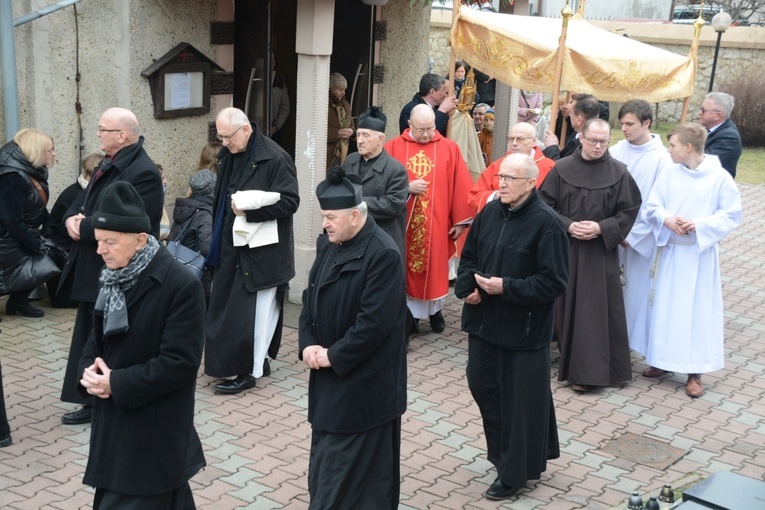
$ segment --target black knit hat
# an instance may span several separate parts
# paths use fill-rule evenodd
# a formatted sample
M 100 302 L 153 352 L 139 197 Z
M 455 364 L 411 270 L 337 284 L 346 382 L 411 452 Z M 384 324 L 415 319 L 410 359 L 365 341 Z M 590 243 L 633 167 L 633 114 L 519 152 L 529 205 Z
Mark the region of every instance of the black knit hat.
M 107 187 L 104 191 L 98 206 L 98 210 L 94 213 L 92 223 L 93 228 L 126 233 L 151 233 L 151 222 L 145 211 L 144 201 L 132 185 L 125 181 L 117 181 Z
M 316 190 L 316 194 L 322 210 L 343 210 L 352 208 L 361 203 L 362 199 L 361 188 L 361 180 L 360 176 L 353 174 L 348 175 L 339 167 L 334 167 L 327 173 L 327 179 L 318 184 Z
M 385 132 L 387 118 L 386 117 L 380 108 L 376 106 L 372 106 L 359 115 L 357 122 L 357 128 L 368 129 L 381 132 Z

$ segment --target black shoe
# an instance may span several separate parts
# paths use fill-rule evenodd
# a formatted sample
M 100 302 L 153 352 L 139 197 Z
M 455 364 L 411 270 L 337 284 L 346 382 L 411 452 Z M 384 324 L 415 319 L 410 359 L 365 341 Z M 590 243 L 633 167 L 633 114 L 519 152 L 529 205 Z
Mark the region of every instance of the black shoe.
M 271 375 L 271 371 L 269 361 L 267 358 L 264 360 L 263 367 L 263 372 L 262 377 L 267 377 Z
M 40 318 L 44 316 L 44 311 L 33 307 L 29 303 L 27 299 L 19 299 L 14 296 L 10 296 L 6 303 L 6 315 L 15 315 L 17 312 L 26 317 L 36 318 Z
M 432 331 L 438 333 L 442 333 L 445 329 L 445 320 L 443 316 L 441 311 L 436 312 L 438 313 L 429 316 Z
M 249 374 L 245 375 L 240 375 L 235 378 L 237 379 L 227 380 L 215 385 L 214 389 L 217 393 L 230 394 L 237 394 L 245 390 L 252 388 L 256 386 L 256 379 L 252 375 Z
M 10 433 L 8 435 L 4 437 L 0 437 L 0 448 L 5 447 L 6 447 L 12 444 L 12 439 Z
M 519 490 L 519 488 L 505 485 L 498 477 L 491 485 L 485 494 L 487 499 L 496 500 L 501 500 L 508 499 L 515 495 Z
M 90 423 L 92 416 L 92 405 L 83 405 L 80 409 L 67 413 L 62 416 L 62 423 L 67 425 L 82 424 Z

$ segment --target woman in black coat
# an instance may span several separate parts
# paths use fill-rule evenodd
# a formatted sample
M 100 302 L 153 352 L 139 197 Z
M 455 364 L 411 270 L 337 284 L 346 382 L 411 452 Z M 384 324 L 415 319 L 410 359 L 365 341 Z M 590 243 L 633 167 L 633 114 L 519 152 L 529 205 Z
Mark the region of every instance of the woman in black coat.
M 9 142 L 0 149 L 0 269 L 4 270 L 18 263 L 21 258 L 44 252 L 47 248 L 41 241 L 43 229 L 51 230 L 54 225 L 46 208 L 49 197 L 48 180 L 48 168 L 54 163 L 55 157 L 54 141 L 51 136 L 36 129 L 23 129 L 15 135 L 13 141 Z M 11 315 L 18 313 L 27 317 L 43 317 L 45 312 L 31 306 L 28 300 L 31 291 L 42 282 L 30 282 L 28 288 L 11 293 L 6 305 L 6 314 Z

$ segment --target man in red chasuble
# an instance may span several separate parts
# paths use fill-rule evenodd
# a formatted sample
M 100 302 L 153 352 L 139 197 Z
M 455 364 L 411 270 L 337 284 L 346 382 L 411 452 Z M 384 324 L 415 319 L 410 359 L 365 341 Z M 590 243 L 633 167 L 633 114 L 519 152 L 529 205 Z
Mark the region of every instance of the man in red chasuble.
M 449 290 L 448 275 L 448 261 L 457 249 L 455 243 L 473 218 L 468 203 L 468 193 L 472 185 L 472 180 L 459 148 L 456 144 L 436 131 L 434 111 L 427 105 L 418 105 L 413 109 L 408 123 L 409 128 L 386 144 L 385 150 L 406 167 L 409 179 L 409 198 L 407 202 L 406 254 L 407 300 L 410 311 L 416 320 L 429 318 L 432 331 L 440 333 L 445 329 L 445 323 L 441 310 Z

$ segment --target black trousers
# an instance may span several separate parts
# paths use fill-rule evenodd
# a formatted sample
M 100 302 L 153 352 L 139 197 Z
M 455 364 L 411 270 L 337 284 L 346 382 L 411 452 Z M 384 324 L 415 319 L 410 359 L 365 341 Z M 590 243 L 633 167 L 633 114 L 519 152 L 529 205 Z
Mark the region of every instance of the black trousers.
M 483 421 L 487 444 L 488 460 L 497 468 L 498 476 L 504 484 L 515 487 L 525 487 L 528 480 L 538 479 L 545 470 L 547 459 L 559 457 L 559 449 L 557 427 L 550 386 L 550 353 L 548 347 L 529 351 L 509 350 L 485 341 L 474 335 L 470 335 L 467 371 L 468 386 L 479 408 Z
M 93 509 L 96 510 L 195 510 L 196 508 L 192 493 L 187 481 L 183 486 L 171 491 L 157 495 L 145 496 L 123 494 L 101 488 L 96 488 Z
M 3 389 L 2 376 L 2 369 L 0 364 L 0 438 L 7 437 L 10 433 L 10 428 L 7 417 L 5 406 Z

